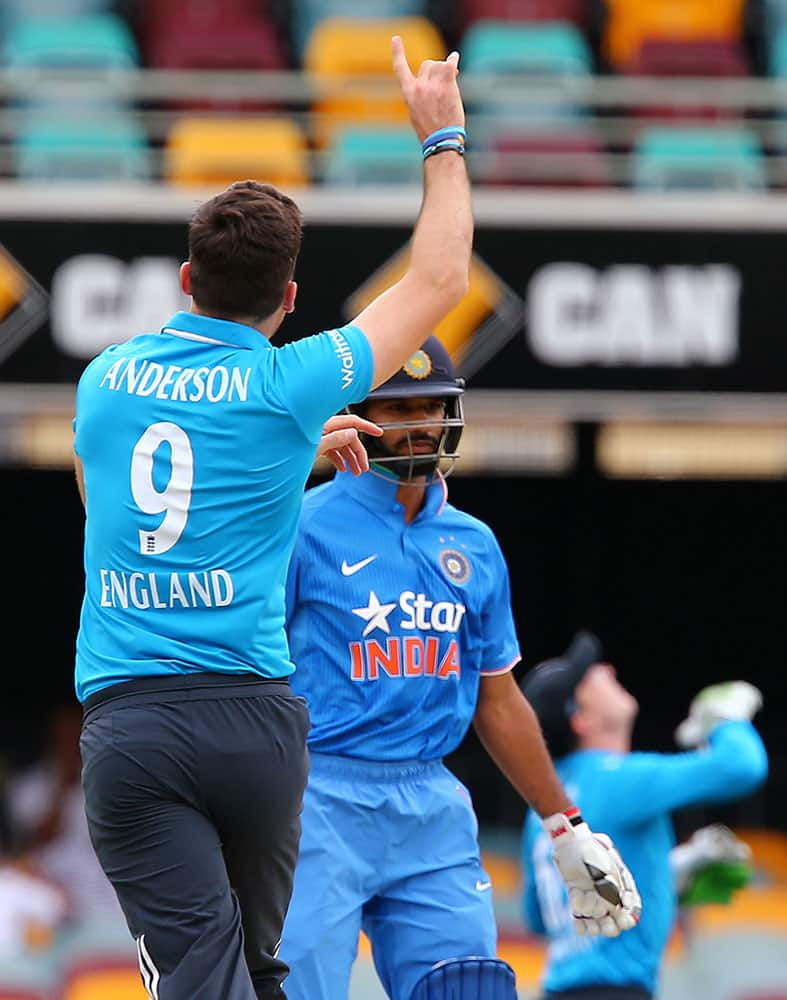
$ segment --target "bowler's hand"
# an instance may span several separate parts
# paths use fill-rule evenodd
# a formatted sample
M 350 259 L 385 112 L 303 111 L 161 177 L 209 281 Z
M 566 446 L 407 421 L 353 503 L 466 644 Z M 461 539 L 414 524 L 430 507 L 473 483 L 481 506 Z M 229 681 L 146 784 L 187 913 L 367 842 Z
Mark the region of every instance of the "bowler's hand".
M 383 430 L 375 424 L 355 414 L 339 414 L 330 418 L 323 427 L 322 437 L 318 445 L 317 456 L 325 456 L 339 472 L 343 472 L 349 470 L 354 476 L 369 470 L 368 456 L 359 436 L 359 432 L 381 437 Z
M 393 36 L 392 41 L 393 68 L 398 78 L 404 100 L 408 108 L 412 125 L 421 142 L 438 129 L 449 126 L 465 126 L 465 113 L 457 81 L 458 73 L 459 53 L 454 51 L 443 61 L 425 60 L 415 76 L 411 70 L 405 52 L 403 40 L 398 36 Z

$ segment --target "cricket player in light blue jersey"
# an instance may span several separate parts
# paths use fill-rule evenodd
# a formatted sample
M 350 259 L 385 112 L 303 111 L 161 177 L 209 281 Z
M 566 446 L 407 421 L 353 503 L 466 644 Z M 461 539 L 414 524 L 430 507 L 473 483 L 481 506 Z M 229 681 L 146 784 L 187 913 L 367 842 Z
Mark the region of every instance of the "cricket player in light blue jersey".
M 331 418 L 390 377 L 466 291 L 473 230 L 469 184 L 463 159 L 464 113 L 457 82 L 457 54 L 410 71 L 400 39 L 393 39 L 394 66 L 424 155 L 424 197 L 405 276 L 347 325 L 274 349 L 269 341 L 296 303 L 294 271 L 301 240 L 301 214 L 293 201 L 269 185 L 242 181 L 198 207 L 189 227 L 189 259 L 181 268 L 181 285 L 193 304 L 156 331 L 108 348 L 88 366 L 79 382 L 75 423 L 76 473 L 85 507 L 85 591 L 76 652 L 76 691 L 85 708 L 81 747 L 88 822 L 95 851 L 116 892 L 137 945 L 142 980 L 152 1000 L 247 1000 L 282 997 L 287 966 L 277 955 L 298 849 L 302 798 L 308 770 L 306 705 L 289 687 L 293 666 L 284 629 L 285 581 L 305 484 L 319 449 L 357 473 L 367 460 L 354 432 L 369 425 L 352 415 Z
M 761 785 L 767 774 L 767 752 L 750 720 L 761 704 L 760 691 L 741 681 L 708 688 L 693 702 L 689 716 L 676 733 L 683 746 L 702 747 L 678 754 L 631 753 L 631 735 L 639 705 L 617 679 L 613 666 L 602 662 L 600 643 L 591 633 L 579 633 L 566 654 L 535 667 L 523 678 L 522 688 L 538 715 L 561 778 L 589 821 L 610 832 L 634 874 L 643 902 L 640 925 L 616 941 L 578 936 L 574 931 L 562 882 L 552 860 L 552 847 L 536 815 L 527 816 L 522 838 L 522 859 L 525 876 L 524 915 L 530 929 L 549 938 L 549 948 L 543 983 L 547 1000 L 651 1000 L 657 989 L 659 964 L 676 917 L 675 855 L 685 870 L 703 859 L 695 856 L 704 843 L 707 860 L 725 861 L 724 853 L 714 855 L 719 837 L 703 838 L 675 849 L 671 812 L 687 806 L 716 803 L 745 796 Z
M 627 872 L 609 843 L 593 837 L 557 780 L 535 717 L 510 674 L 520 657 L 510 604 L 508 568 L 491 528 L 448 503 L 443 469 L 454 462 L 463 425 L 461 380 L 455 378 L 446 348 L 433 335 L 357 411 L 384 429 L 383 436 L 366 441 L 372 470 L 358 477 L 342 474 L 306 493 L 287 585 L 287 628 L 296 671 L 292 686 L 309 702 L 311 773 L 305 799 L 301 851 L 280 953 L 292 969 L 286 985 L 290 1000 L 345 1000 L 361 928 L 369 935 L 378 976 L 392 1000 L 448 999 L 507 1000 L 516 996 L 512 970 L 497 958 L 491 880 L 480 860 L 477 824 L 469 792 L 443 764 L 473 723 L 491 756 L 544 821 L 561 855 L 576 917 L 589 933 L 617 934 L 635 924 L 638 901 Z

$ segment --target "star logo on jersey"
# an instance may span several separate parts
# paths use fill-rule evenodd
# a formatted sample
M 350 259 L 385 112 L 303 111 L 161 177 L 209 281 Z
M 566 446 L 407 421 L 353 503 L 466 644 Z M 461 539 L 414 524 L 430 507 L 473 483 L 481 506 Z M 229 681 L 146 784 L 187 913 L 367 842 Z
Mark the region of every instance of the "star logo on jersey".
M 396 603 L 381 603 L 374 591 L 370 591 L 368 606 L 352 609 L 352 613 L 360 617 L 367 623 L 362 633 L 364 637 L 370 634 L 373 630 L 378 628 L 386 634 L 390 634 L 390 628 L 387 618 L 397 605 Z
M 0 361 L 9 355 L 42 326 L 46 319 L 48 311 L 48 296 L 40 284 L 0 245 Z

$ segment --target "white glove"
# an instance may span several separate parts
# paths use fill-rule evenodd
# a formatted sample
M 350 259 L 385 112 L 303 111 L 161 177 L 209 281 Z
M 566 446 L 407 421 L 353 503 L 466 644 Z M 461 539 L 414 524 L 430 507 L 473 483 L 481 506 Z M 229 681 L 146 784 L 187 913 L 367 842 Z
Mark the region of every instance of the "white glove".
M 748 862 L 751 858 L 751 848 L 723 824 L 712 824 L 695 831 L 688 841 L 673 848 L 670 852 L 670 863 L 675 880 L 676 888 L 679 893 L 686 888 L 692 875 L 709 864 L 722 862 L 735 863 Z
M 568 889 L 569 901 L 577 934 L 616 937 L 623 931 L 630 929 L 638 923 L 641 909 L 641 900 L 633 878 L 608 836 L 592 833 L 577 810 L 570 810 L 567 814 L 557 813 L 544 819 L 543 824 L 551 838 L 555 863 Z
M 684 748 L 695 747 L 705 742 L 713 729 L 721 722 L 727 720 L 741 720 L 750 721 L 763 704 L 762 694 L 757 688 L 745 681 L 731 681 L 710 686 L 701 690 L 691 702 L 688 716 L 676 729 L 675 738 L 678 745 Z

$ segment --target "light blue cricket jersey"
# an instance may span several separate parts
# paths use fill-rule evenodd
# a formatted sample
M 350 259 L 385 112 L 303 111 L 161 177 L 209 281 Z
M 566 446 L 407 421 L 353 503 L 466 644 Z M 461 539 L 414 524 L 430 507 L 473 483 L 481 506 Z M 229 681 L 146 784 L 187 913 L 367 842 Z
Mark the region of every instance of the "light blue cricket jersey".
M 76 688 L 80 701 L 107 685 L 148 676 L 199 672 L 252 673 L 275 678 L 292 673 L 284 627 L 285 579 L 303 493 L 325 420 L 349 403 L 363 399 L 370 389 L 373 365 L 371 349 L 361 330 L 347 326 L 276 348 L 256 329 L 240 324 L 179 311 L 160 333 L 145 334 L 106 349 L 85 369 L 78 386 L 75 422 L 75 449 L 83 464 L 87 499 L 85 538 L 85 592 L 77 641 Z
M 356 478 L 347 472 L 306 493 L 287 585 L 288 633 L 294 664 L 293 689 L 307 698 L 313 725 L 308 743 L 314 751 L 379 761 L 432 760 L 452 752 L 464 736 L 475 712 L 480 675 L 508 672 L 520 658 L 510 606 L 510 587 L 506 563 L 490 527 L 447 503 L 444 480 L 428 487 L 424 508 L 410 525 L 405 524 L 402 507 L 396 500 L 396 481 L 370 472 Z
M 674 840 L 671 812 L 683 807 L 740 798 L 756 789 L 765 779 L 768 766 L 765 748 L 755 728 L 747 722 L 727 722 L 714 729 L 708 749 L 676 754 L 634 753 L 620 755 L 601 751 L 578 751 L 557 761 L 557 769 L 569 796 L 579 805 L 589 828 L 609 834 L 635 878 L 644 905 L 639 925 L 615 938 L 577 936 L 573 929 L 564 885 L 553 863 L 550 843 L 540 819 L 530 811 L 524 825 L 522 860 L 525 882 L 524 907 L 525 921 L 534 932 L 549 935 L 549 950 L 543 986 L 551 992 L 600 985 L 637 985 L 652 992 L 656 987 L 659 965 L 675 920 L 677 905 L 669 857 Z

